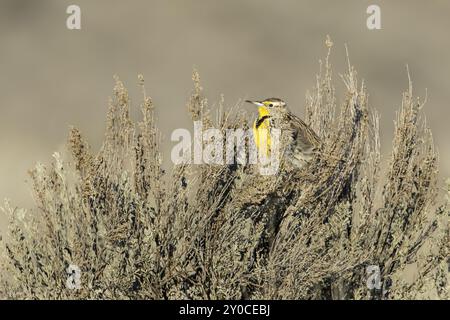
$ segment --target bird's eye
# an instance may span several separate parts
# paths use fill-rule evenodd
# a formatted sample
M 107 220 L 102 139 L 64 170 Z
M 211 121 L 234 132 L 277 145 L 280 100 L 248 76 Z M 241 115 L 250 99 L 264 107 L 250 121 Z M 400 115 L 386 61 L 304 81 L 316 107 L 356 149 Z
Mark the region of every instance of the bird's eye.
M 269 107 L 273 107 L 273 104 L 269 104 Z

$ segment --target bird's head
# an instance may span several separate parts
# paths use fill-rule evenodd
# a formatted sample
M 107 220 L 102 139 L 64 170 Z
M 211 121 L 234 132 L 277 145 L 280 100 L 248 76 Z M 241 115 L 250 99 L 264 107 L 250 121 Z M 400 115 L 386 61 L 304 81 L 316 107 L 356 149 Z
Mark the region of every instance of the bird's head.
M 258 108 L 259 113 L 260 117 L 267 115 L 269 116 L 272 115 L 278 111 L 283 110 L 286 108 L 286 103 L 282 100 L 278 98 L 269 98 L 262 101 L 260 101 L 246 100 L 245 102 L 253 104 L 257 106 Z

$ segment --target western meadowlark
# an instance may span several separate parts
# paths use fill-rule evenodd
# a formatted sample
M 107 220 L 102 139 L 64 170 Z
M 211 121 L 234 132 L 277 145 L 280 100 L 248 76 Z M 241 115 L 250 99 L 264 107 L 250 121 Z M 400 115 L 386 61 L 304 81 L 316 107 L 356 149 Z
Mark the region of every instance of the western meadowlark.
M 270 153 L 272 144 L 270 131 L 274 128 L 281 130 L 281 146 L 285 160 L 297 168 L 302 168 L 305 164 L 311 160 L 314 154 L 320 147 L 321 143 L 320 139 L 314 131 L 304 122 L 290 111 L 284 101 L 278 98 L 269 98 L 262 101 L 254 101 L 246 100 L 246 102 L 251 103 L 258 106 L 258 116 L 253 125 L 253 130 L 255 143 L 259 151 L 264 150 Z

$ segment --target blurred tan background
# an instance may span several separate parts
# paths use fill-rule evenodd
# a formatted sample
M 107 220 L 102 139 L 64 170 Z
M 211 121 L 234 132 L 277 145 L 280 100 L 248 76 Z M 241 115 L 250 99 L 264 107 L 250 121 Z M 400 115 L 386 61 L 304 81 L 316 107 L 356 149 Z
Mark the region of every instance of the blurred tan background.
M 210 103 L 217 101 L 223 92 L 227 105 L 234 105 L 240 98 L 263 98 L 271 96 L 283 97 L 295 112 L 302 115 L 306 89 L 312 88 L 318 68 L 318 60 L 325 56 L 324 38 L 329 33 L 335 44 L 332 59 L 336 75 L 345 71 L 345 42 L 349 47 L 351 60 L 368 86 L 371 104 L 381 112 L 382 153 L 387 161 L 393 129 L 393 120 L 401 100 L 401 92 L 407 88 L 406 63 L 410 68 L 416 95 L 423 96 L 428 88 L 428 102 L 425 111 L 441 156 L 441 178 L 450 176 L 450 146 L 448 142 L 450 107 L 450 37 L 450 1 L 369 1 L 229 0 L 225 1 L 189 0 L 167 1 L 57 0 L 0 0 L 0 199 L 11 198 L 14 205 L 32 207 L 31 188 L 27 181 L 27 170 L 37 162 L 49 163 L 53 151 L 62 150 L 70 124 L 78 126 L 95 149 L 99 147 L 103 134 L 107 104 L 113 85 L 112 74 L 118 74 L 130 90 L 137 116 L 140 96 L 137 86 L 137 73 L 144 74 L 148 91 L 156 104 L 168 151 L 172 145 L 169 138 L 172 130 L 181 127 L 191 128 L 185 105 L 192 87 L 191 74 L 193 67 L 198 68 Z M 73 31 L 66 29 L 66 7 L 71 4 L 80 5 L 82 13 L 82 30 Z M 369 31 L 366 27 L 366 9 L 371 3 L 381 6 L 382 30 Z

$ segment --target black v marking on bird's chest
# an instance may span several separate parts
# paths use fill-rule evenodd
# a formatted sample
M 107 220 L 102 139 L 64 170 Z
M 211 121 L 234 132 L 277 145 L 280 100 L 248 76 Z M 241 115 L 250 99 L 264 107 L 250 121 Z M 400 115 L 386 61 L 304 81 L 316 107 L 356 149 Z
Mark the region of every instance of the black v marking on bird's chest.
M 256 128 L 259 128 L 266 119 L 270 118 L 270 116 L 268 115 L 266 115 L 260 118 L 256 121 Z

